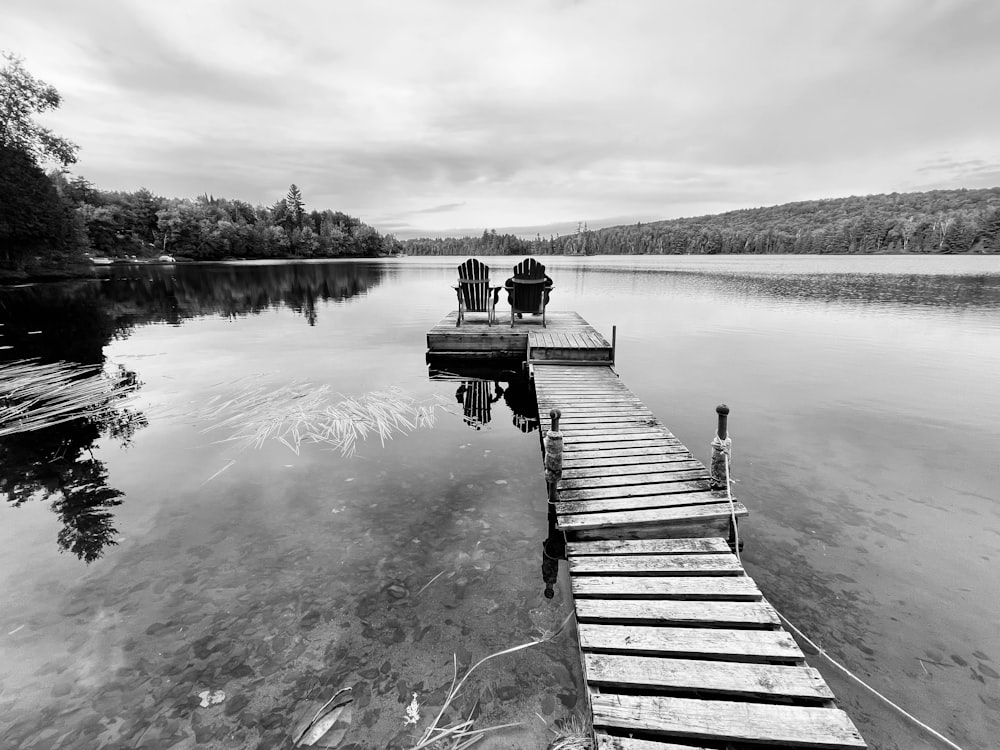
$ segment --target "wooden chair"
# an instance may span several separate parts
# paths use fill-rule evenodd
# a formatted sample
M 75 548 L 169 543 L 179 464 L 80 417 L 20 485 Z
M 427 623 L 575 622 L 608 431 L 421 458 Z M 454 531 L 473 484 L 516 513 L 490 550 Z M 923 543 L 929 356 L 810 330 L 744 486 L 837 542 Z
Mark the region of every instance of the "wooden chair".
M 528 313 L 542 316 L 542 326 L 546 327 L 545 310 L 553 285 L 552 281 L 545 273 L 545 267 L 532 258 L 527 258 L 516 265 L 513 270 L 514 274 L 505 284 L 511 309 L 511 327 L 513 327 L 515 319 L 519 314 Z
M 489 267 L 476 259 L 471 258 L 458 266 L 458 284 L 453 287 L 457 293 L 459 309 L 456 327 L 460 327 L 467 312 L 487 312 L 487 322 L 490 326 L 495 320 L 495 307 L 501 288 L 489 286 Z

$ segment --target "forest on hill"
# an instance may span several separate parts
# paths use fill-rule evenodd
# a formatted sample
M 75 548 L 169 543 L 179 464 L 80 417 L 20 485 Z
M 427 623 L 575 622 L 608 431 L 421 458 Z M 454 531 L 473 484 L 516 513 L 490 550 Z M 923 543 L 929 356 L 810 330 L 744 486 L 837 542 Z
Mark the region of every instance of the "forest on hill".
M 402 243 L 407 254 L 420 255 L 591 254 L 780 254 L 971 253 L 1000 252 L 1000 187 L 885 194 L 796 202 L 769 207 L 737 210 L 719 214 L 589 230 L 582 223 L 575 234 L 558 237 L 524 239 L 490 230 L 479 237 L 407 240 Z

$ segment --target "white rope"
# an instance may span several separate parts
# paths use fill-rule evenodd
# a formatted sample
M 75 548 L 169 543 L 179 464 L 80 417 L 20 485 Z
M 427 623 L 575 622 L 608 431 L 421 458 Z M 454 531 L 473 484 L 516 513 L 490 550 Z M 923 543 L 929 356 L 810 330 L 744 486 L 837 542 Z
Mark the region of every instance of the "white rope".
M 783 615 L 775 610 L 782 622 L 832 664 L 849 677 L 858 683 L 895 710 L 947 746 L 956 750 L 963 750 L 960 746 L 950 740 L 939 732 L 921 721 L 857 676 L 830 656 L 827 652 L 809 638 Z
M 734 533 L 734 551 L 737 558 L 742 566 L 742 561 L 740 553 L 739 533 L 734 499 L 731 492 L 730 463 L 731 448 L 727 445 L 724 451 L 725 460 L 726 482 L 727 497 L 730 505 L 731 517 L 731 527 Z
M 835 667 L 915 724 L 947 746 L 955 750 L 963 750 L 960 746 L 953 742 L 936 730 L 924 723 L 860 678 L 833 658 L 821 647 L 809 638 L 783 615 L 775 609 L 776 613 L 783 623 Z M 731 485 L 730 470 L 730 450 L 724 450 L 726 475 L 726 490 L 731 510 L 732 526 L 734 530 L 735 547 L 734 551 L 738 559 L 742 563 L 739 551 L 739 535 L 735 509 L 735 503 L 730 489 Z

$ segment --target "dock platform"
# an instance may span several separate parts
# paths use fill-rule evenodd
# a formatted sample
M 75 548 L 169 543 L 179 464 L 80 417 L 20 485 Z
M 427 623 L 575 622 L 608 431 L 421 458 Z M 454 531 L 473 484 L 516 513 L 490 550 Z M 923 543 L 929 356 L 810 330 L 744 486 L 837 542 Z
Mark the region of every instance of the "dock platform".
M 452 356 L 464 358 L 513 358 L 526 359 L 529 349 L 529 337 L 533 337 L 532 351 L 539 357 L 547 359 L 572 358 L 579 362 L 591 357 L 607 362 L 611 360 L 611 345 L 576 312 L 550 312 L 546 314 L 546 324 L 543 328 L 541 316 L 527 315 L 510 326 L 510 317 L 499 316 L 498 322 L 488 325 L 484 315 L 469 314 L 461 326 L 457 326 L 457 311 L 453 311 L 427 332 L 428 356 Z
M 712 490 L 708 470 L 620 380 L 610 363 L 614 355 L 586 336 L 592 330 L 576 313 L 562 313 L 559 319 L 575 329 L 569 336 L 553 327 L 514 326 L 524 338 L 521 351 L 533 377 L 542 435 L 551 427 L 549 410 L 559 408 L 564 445 L 562 475 L 556 487 L 556 526 L 564 532 L 584 676 L 598 750 L 714 750 L 771 747 L 857 750 L 867 745 L 818 672 L 806 664 L 805 656 L 744 568 L 738 555 L 737 523 L 749 513 L 725 491 Z M 512 338 L 491 338 L 492 332 L 459 340 L 442 330 L 434 337 L 438 350 L 457 355 L 468 340 L 480 354 L 495 340 L 514 353 L 518 345 Z

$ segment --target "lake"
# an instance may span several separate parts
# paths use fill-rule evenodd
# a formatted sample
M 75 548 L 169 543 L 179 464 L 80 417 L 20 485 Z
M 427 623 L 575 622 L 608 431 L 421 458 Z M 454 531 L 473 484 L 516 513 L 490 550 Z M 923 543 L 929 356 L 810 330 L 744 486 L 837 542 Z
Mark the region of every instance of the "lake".
M 415 693 L 424 720 L 439 708 L 453 676 L 490 653 L 550 634 L 572 607 L 562 569 L 553 599 L 543 597 L 542 544 L 549 533 L 537 427 L 516 372 L 429 378 L 424 333 L 456 305 L 451 287 L 460 258 L 410 258 L 375 261 L 110 267 L 93 280 L 0 289 L 0 358 L 97 363 L 139 388 L 114 419 L 87 419 L 0 439 L 0 473 L 8 502 L 1 510 L 0 745 L 5 748 L 246 748 L 286 746 L 297 716 L 341 687 L 353 688 L 351 725 L 342 747 L 409 747 L 415 730 L 403 722 Z M 746 568 L 778 610 L 854 673 L 965 748 L 991 748 L 1000 730 L 1000 497 L 1000 387 L 1000 256 L 727 256 L 544 258 L 555 284 L 551 308 L 576 311 L 607 336 L 618 325 L 617 369 L 625 382 L 699 458 L 707 460 L 718 402 L 729 404 L 737 494 L 751 512 L 741 527 Z M 573 631 L 479 667 L 454 706 L 483 726 L 521 722 L 479 746 L 543 748 L 555 725 L 583 707 Z M 365 440 L 349 457 L 325 444 L 225 441 L 246 425 L 267 425 L 277 404 L 324 395 L 333 403 L 396 390 L 435 415 L 434 425 Z M 816 656 L 811 657 L 873 748 L 933 747 L 935 742 Z M 471 417 L 462 410 L 462 388 L 482 388 L 490 408 Z M 501 282 L 517 258 L 485 258 Z M 220 690 L 226 698 L 203 709 L 200 693 Z

